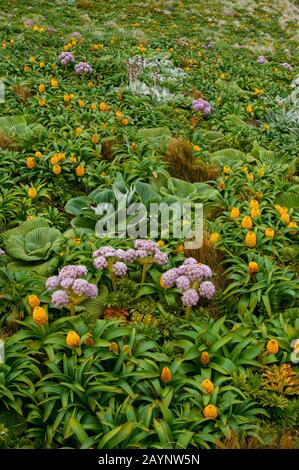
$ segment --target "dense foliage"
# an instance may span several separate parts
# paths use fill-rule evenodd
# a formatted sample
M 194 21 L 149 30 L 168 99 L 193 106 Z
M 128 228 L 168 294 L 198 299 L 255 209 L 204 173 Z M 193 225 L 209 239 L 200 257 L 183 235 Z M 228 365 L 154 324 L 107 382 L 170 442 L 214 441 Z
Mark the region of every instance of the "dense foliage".
M 29 2 L 1 0 L 0 21 L 0 448 L 128 448 L 299 447 L 299 329 L 298 230 L 299 220 L 298 171 L 299 97 L 297 7 L 289 1 L 165 0 L 159 2 L 70 0 Z M 160 220 L 157 239 L 147 235 L 98 238 L 96 228 L 101 220 L 100 204 L 141 204 L 148 209 L 153 204 L 203 204 L 204 225 L 202 247 L 188 250 L 184 238 L 166 237 Z M 150 216 L 145 215 L 145 227 L 150 227 Z

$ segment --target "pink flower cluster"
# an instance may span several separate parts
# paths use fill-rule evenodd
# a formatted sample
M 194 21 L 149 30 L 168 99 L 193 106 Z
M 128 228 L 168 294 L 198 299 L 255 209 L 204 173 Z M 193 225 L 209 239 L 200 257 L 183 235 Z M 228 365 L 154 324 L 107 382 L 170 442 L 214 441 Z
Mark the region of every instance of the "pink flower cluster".
M 205 115 L 209 114 L 212 112 L 212 108 L 210 104 L 206 101 L 202 99 L 198 99 L 193 101 L 192 106 L 193 110 L 198 111 Z
M 209 266 L 198 263 L 196 259 L 190 257 L 185 260 L 182 265 L 177 268 L 172 268 L 164 273 L 161 278 L 161 284 L 167 288 L 175 286 L 182 291 L 182 302 L 185 307 L 197 306 L 200 296 L 210 300 L 215 293 L 215 285 L 209 280 L 213 274 Z
M 58 58 L 61 64 L 64 65 L 68 65 L 68 63 L 76 61 L 75 60 L 73 54 L 72 54 L 69 52 L 62 52 L 59 56 Z
M 134 241 L 134 249 L 132 248 L 126 250 L 120 249 L 116 249 L 110 246 L 105 246 L 95 251 L 93 254 L 94 259 L 93 264 L 97 270 L 101 270 L 110 266 L 116 277 L 124 277 L 127 271 L 127 264 L 136 261 L 142 264 L 145 262 L 152 264 L 164 265 L 168 263 L 168 258 L 166 254 L 162 252 L 159 248 L 153 241 L 144 239 L 138 239 Z
M 81 277 L 86 275 L 88 271 L 86 267 L 82 265 L 69 265 L 62 268 L 57 276 L 53 276 L 47 279 L 46 284 L 46 288 L 51 291 L 56 290 L 52 295 L 52 302 L 57 308 L 62 308 L 68 305 L 71 301 L 71 297 L 75 296 L 95 299 L 98 294 L 98 289 L 96 285 L 90 283 Z

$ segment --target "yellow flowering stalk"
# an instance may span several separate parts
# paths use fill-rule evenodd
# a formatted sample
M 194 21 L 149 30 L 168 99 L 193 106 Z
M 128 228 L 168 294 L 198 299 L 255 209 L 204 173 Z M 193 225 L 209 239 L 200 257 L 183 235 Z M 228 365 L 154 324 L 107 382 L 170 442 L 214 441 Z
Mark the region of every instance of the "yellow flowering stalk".
M 212 420 L 217 418 L 218 416 L 218 411 L 215 405 L 210 404 L 206 406 L 203 411 L 203 414 L 205 418 L 212 419 Z
M 270 227 L 268 227 L 267 229 L 266 227 L 265 234 L 266 238 L 268 238 L 273 239 L 275 234 L 274 229 Z
M 234 206 L 231 210 L 230 215 L 230 219 L 233 220 L 234 220 L 240 216 L 240 212 L 239 208 L 235 207 Z
M 251 218 L 252 217 L 246 216 L 244 216 L 241 223 L 241 227 L 244 229 L 251 229 L 253 225 Z
M 266 349 L 269 354 L 274 354 L 274 355 L 278 353 L 279 351 L 279 347 L 278 342 L 274 339 L 268 341 Z
M 79 346 L 80 344 L 80 337 L 75 331 L 71 331 L 67 334 L 66 341 L 67 345 L 71 348 L 74 349 L 74 348 Z
M 289 234 L 290 233 L 292 235 L 296 235 L 298 227 L 297 223 L 295 221 L 291 221 L 288 225 L 287 227 L 290 229 L 291 228 L 296 230 L 290 230 Z
M 28 191 L 28 197 L 32 199 L 36 198 L 37 194 L 37 192 L 35 188 L 33 187 L 31 187 Z
M 210 361 L 210 357 L 208 352 L 207 351 L 203 351 L 201 354 L 200 361 L 203 366 L 206 366 Z
M 76 169 L 76 174 L 79 178 L 80 177 L 84 176 L 85 172 L 85 170 L 84 166 L 79 165 Z
M 257 262 L 249 262 L 248 267 L 248 273 L 251 275 L 253 275 L 257 273 L 258 271 L 259 273 L 259 267 Z
M 206 393 L 211 394 L 212 394 L 214 390 L 214 386 L 212 382 L 208 379 L 205 379 L 201 384 L 201 385 L 205 391 Z
M 170 369 L 168 367 L 164 367 L 161 373 L 161 379 L 164 384 L 166 384 L 172 380 L 172 375 Z
M 220 237 L 219 233 L 215 232 L 213 232 L 210 237 L 209 240 L 212 245 L 213 245 L 218 242 L 218 241 Z
M 26 165 L 28 169 L 32 169 L 36 167 L 36 163 L 34 158 L 30 157 L 28 157 L 26 161 Z
M 245 240 L 245 245 L 250 248 L 252 248 L 256 246 L 256 235 L 253 231 L 249 231 L 246 235 Z
M 32 309 L 33 309 L 39 306 L 40 305 L 40 301 L 39 297 L 33 294 L 31 295 L 29 295 L 27 301 L 28 299 L 28 303 L 31 308 Z
M 34 322 L 38 324 L 40 326 L 42 326 L 48 322 L 48 315 L 44 308 L 38 306 L 34 308 L 32 315 Z

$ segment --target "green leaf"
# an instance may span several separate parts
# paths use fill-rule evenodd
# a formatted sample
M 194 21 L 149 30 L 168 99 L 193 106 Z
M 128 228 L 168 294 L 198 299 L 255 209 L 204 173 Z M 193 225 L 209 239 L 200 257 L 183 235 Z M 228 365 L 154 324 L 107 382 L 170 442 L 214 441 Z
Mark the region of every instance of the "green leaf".
M 102 438 L 97 447 L 99 449 L 113 449 L 117 448 L 118 445 L 122 443 L 130 436 L 132 432 L 135 427 L 135 423 L 131 422 L 126 422 L 126 423 L 116 428 L 109 432 Z

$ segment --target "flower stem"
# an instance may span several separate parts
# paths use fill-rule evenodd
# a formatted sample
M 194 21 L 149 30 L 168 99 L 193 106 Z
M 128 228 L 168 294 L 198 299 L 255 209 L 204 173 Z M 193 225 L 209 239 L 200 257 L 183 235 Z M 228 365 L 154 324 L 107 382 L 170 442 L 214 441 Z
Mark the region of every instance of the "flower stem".
M 70 314 L 71 316 L 75 316 L 75 306 L 73 303 L 70 307 Z
M 111 269 L 111 277 L 113 290 L 116 291 L 116 278 L 115 274 Z
M 191 307 L 186 307 L 185 312 L 185 316 L 186 320 L 190 320 L 191 316 Z
M 145 280 L 147 272 L 149 266 L 147 264 L 143 264 L 142 270 L 141 283 L 142 285 L 145 281 Z

